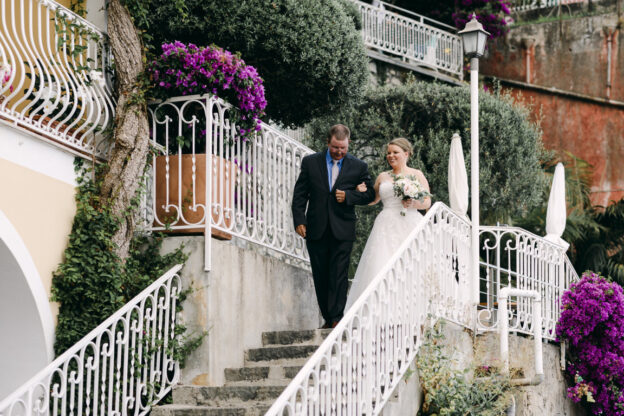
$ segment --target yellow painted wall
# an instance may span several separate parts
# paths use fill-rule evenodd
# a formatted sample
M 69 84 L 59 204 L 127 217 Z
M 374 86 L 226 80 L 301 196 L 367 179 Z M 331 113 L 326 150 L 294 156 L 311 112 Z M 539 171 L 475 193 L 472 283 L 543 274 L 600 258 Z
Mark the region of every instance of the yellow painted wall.
M 52 274 L 62 259 L 63 253 L 67 245 L 75 210 L 75 188 L 71 185 L 0 158 L 0 208 L 11 222 L 21 237 L 32 257 L 48 295 L 50 294 Z M 57 316 L 57 306 L 53 303 L 52 308 L 53 316 Z

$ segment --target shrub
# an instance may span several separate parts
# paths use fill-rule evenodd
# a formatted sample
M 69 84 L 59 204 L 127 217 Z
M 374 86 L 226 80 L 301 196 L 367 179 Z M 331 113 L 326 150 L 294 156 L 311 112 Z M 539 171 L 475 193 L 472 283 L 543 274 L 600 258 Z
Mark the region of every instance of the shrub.
M 586 272 L 579 281 L 571 285 L 570 289 L 563 294 L 561 304 L 562 311 L 556 330 L 559 340 L 569 342 L 569 364 L 567 371 L 574 385 L 568 389 L 568 396 L 575 402 L 583 401 L 584 405 L 595 415 L 609 415 L 620 416 L 624 415 L 624 295 L 622 287 L 605 279 L 596 273 Z
M 470 168 L 470 101 L 468 88 L 447 86 L 433 83 L 411 82 L 405 85 L 384 87 L 368 91 L 365 101 L 353 111 L 317 120 L 311 124 L 312 147 L 319 150 L 327 147 L 324 138 L 329 127 L 339 121 L 349 126 L 352 130 L 350 152 L 368 162 L 372 174 L 376 175 L 388 169 L 383 145 L 395 137 L 406 137 L 413 143 L 415 153 L 408 162 L 410 166 L 421 169 L 429 181 L 434 199 L 448 203 L 448 165 L 451 137 L 456 132 L 461 134 L 468 173 Z M 510 97 L 495 92 L 480 94 L 480 200 L 483 222 L 505 221 L 513 215 L 521 215 L 544 199 L 544 177 L 539 161 L 544 152 L 541 142 L 541 134 L 537 125 L 528 121 L 528 110 L 513 104 Z M 356 262 L 379 208 L 364 207 L 359 209 L 358 234 L 354 258 Z
M 147 65 L 147 71 L 154 85 L 152 92 L 156 98 L 164 99 L 175 96 L 212 93 L 235 106 L 229 114 L 231 119 L 240 129 L 240 133 L 243 137 L 247 137 L 260 129 L 260 119 L 264 114 L 266 103 L 262 79 L 258 75 L 255 67 L 247 66 L 241 58 L 219 47 L 198 47 L 193 44 L 186 45 L 180 42 L 162 45 L 162 53 Z
M 468 372 L 472 369 L 463 370 L 453 369 L 452 361 L 443 342 L 444 338 L 440 322 L 425 334 L 425 340 L 419 351 L 417 363 L 423 394 L 422 415 L 426 416 L 459 415 L 499 416 L 506 415 L 506 410 L 512 404 L 510 380 L 501 375 L 492 367 L 481 367 L 475 368 L 475 375 L 480 377 L 469 377 Z
M 353 11 L 347 11 L 342 0 L 277 0 L 249 1 L 241 2 L 237 0 L 184 0 L 187 13 L 180 15 L 180 1 L 155 0 L 148 3 L 149 12 L 145 20 L 138 21 L 153 35 L 152 45 L 175 41 L 190 42 L 200 45 L 216 44 L 232 52 L 240 52 L 245 61 L 256 68 L 264 80 L 268 104 L 266 111 L 268 117 L 285 125 L 303 125 L 314 117 L 331 114 L 359 99 L 362 95 L 368 76 L 368 64 L 360 33 L 356 29 Z

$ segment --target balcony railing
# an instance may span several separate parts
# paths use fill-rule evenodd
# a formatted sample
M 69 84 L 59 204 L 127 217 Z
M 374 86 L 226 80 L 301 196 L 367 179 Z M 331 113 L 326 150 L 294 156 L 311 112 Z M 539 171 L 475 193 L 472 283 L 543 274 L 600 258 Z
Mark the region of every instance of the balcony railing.
M 511 0 L 510 3 L 512 11 L 517 12 L 526 11 L 559 6 L 560 5 L 566 5 L 578 3 L 584 3 L 588 0 Z
M 171 269 L 119 310 L 0 403 L 0 416 L 94 415 L 144 415 L 148 413 L 152 405 L 162 399 L 179 380 L 179 366 L 175 359 L 176 304 L 181 290 L 181 283 L 178 273 L 182 266 L 178 265 Z
M 52 0 L 1 0 L 0 8 L 0 119 L 24 129 L 35 133 L 53 143 L 69 148 L 75 153 L 104 157 L 108 151 L 103 132 L 112 125 L 114 110 L 112 93 L 109 87 L 110 57 L 105 33 L 86 20 Z
M 409 63 L 444 72 L 461 79 L 463 74 L 463 47 L 460 37 L 455 34 L 455 28 L 386 3 L 381 2 L 377 5 L 372 5 L 356 0 L 350 0 L 360 11 L 362 23 L 362 34 L 365 45 L 372 51 L 377 51 L 400 59 Z
M 150 108 L 152 141 L 158 152 L 153 159 L 148 199 L 145 204 L 148 227 L 154 230 L 173 230 L 177 232 L 202 232 L 209 237 L 213 230 L 243 238 L 296 258 L 308 260 L 304 240 L 295 233 L 290 206 L 294 185 L 298 175 L 302 158 L 313 151 L 280 131 L 263 123 L 261 130 L 250 140 L 240 137 L 237 126 L 229 120 L 233 107 L 218 98 L 205 96 L 176 97 Z M 206 238 L 206 268 L 210 263 L 210 238 Z
M 552 340 L 556 339 L 555 328 L 560 316 L 560 300 L 563 293 L 571 284 L 579 279 L 577 274 L 566 255 L 566 249 L 545 239 L 519 228 L 503 226 L 485 226 L 480 228 L 482 261 L 481 259 L 481 301 L 478 324 L 480 330 L 497 330 L 498 296 L 502 287 L 510 287 L 518 289 L 535 290 L 542 295 L 542 338 Z M 528 298 L 511 299 L 509 330 L 528 334 L 533 334 L 533 306 Z

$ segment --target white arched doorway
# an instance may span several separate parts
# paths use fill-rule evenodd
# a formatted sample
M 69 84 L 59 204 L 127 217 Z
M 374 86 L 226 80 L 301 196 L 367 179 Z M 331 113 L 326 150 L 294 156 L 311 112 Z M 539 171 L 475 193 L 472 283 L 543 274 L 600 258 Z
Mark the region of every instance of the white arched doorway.
M 31 257 L 21 238 L 4 213 L 0 210 L 0 401 L 38 372 L 52 360 L 53 356 L 54 324 L 49 302 L 42 281 Z

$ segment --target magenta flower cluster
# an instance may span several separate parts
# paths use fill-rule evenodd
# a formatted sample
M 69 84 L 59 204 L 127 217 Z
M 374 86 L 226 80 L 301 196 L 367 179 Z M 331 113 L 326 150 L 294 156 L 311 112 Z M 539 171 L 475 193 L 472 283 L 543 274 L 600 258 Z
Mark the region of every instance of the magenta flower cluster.
M 455 6 L 456 12 L 452 13 L 452 18 L 456 27 L 460 29 L 463 29 L 474 13 L 478 21 L 483 25 L 485 30 L 489 32 L 491 38 L 495 38 L 503 36 L 507 31 L 507 24 L 511 19 L 510 14 L 511 14 L 509 2 L 505 0 L 455 0 Z
M 609 281 L 595 273 L 586 272 L 579 281 L 571 285 L 570 289 L 562 296 L 562 312 L 556 330 L 559 340 L 569 341 L 570 361 L 568 372 L 573 381 L 573 386 L 568 389 L 568 395 L 573 401 L 578 402 L 585 398 L 584 402 L 594 415 L 624 416 L 624 293 L 621 286 Z
M 181 96 L 197 94 L 213 94 L 225 100 L 235 107 L 231 117 L 238 127 L 240 135 L 245 138 L 260 130 L 261 118 L 264 114 L 267 103 L 265 98 L 263 81 L 253 66 L 246 65 L 240 57 L 226 50 L 215 46 L 199 47 L 193 44 L 187 44 L 176 42 L 162 45 L 162 54 L 148 64 L 148 71 L 154 86 L 153 93 L 156 98 L 165 99 L 174 96 Z

